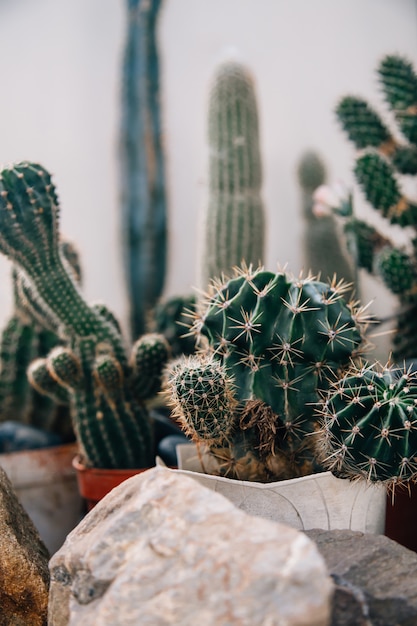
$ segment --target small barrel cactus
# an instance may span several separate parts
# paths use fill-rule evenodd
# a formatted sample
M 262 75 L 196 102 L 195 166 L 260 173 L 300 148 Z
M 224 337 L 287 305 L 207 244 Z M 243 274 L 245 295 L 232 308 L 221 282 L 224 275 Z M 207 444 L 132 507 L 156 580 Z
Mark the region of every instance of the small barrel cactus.
M 137 399 L 134 390 L 139 385 L 135 373 L 139 367 L 138 359 L 134 357 L 134 366 L 129 365 L 123 338 L 112 314 L 104 306 L 90 307 L 84 300 L 62 257 L 58 242 L 59 205 L 54 185 L 47 170 L 38 164 L 24 162 L 0 171 L 0 251 L 9 257 L 24 274 L 37 309 L 44 312 L 52 326 L 59 329 L 64 345 L 58 350 L 54 350 L 37 364 L 31 374 L 38 388 L 53 393 L 53 387 L 67 391 L 70 400 L 74 429 L 86 463 L 95 467 L 114 468 L 139 468 L 153 464 L 154 453 L 151 422 L 143 397 Z M 161 335 L 160 340 L 165 345 L 166 341 Z M 155 380 L 155 370 L 150 373 Z
M 153 317 L 152 326 L 153 331 L 164 335 L 170 345 L 172 359 L 182 354 L 187 355 L 194 353 L 196 349 L 196 341 L 194 336 L 189 333 L 190 320 L 195 313 L 197 304 L 195 295 L 192 294 L 184 296 L 174 296 L 161 300 L 156 306 Z
M 239 266 L 243 263 L 257 265 L 263 262 L 264 253 L 265 221 L 263 202 L 261 196 L 262 175 L 257 104 L 253 80 L 247 69 L 237 62 L 226 62 L 219 67 L 214 78 L 210 93 L 208 130 L 209 150 L 209 198 L 203 221 L 202 255 L 200 260 L 201 282 L 202 289 L 206 289 L 211 279 L 218 276 L 231 274 L 235 266 Z
M 216 285 L 204 311 L 197 315 L 193 329 L 206 350 L 194 356 L 181 359 L 171 366 L 165 379 L 168 398 L 182 427 L 197 442 L 204 442 L 218 461 L 220 473 L 243 479 L 268 481 L 308 474 L 320 469 L 313 455 L 313 439 L 310 435 L 318 429 L 318 419 L 314 409 L 319 399 L 319 390 L 327 387 L 329 378 L 347 366 L 364 347 L 363 334 L 366 321 L 360 310 L 356 311 L 343 299 L 344 283 L 327 284 L 312 278 L 294 278 L 283 272 L 275 273 L 261 269 L 246 268 L 225 283 Z
M 356 478 L 361 476 L 371 481 L 380 481 L 392 488 L 399 483 L 417 479 L 417 375 L 405 370 L 399 373 L 397 369 L 386 367 L 382 368 L 375 365 L 365 365 L 361 367 L 353 367 L 342 377 L 334 382 L 321 410 L 324 423 L 319 439 L 320 445 L 320 455 L 323 465 L 341 477 Z

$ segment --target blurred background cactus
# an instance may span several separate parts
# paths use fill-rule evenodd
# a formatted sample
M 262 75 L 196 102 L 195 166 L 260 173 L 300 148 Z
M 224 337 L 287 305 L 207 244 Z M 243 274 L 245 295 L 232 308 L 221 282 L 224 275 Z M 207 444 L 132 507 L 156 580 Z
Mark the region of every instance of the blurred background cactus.
M 164 157 L 163 150 L 159 81 L 159 59 L 157 39 L 157 26 L 162 0 L 125 0 L 127 4 L 128 18 L 123 64 L 121 144 L 121 189 L 123 252 L 130 310 L 130 329 L 132 340 L 144 333 L 148 319 L 164 288 L 167 248 L 167 218 Z
M 170 366 L 166 379 L 167 396 L 182 427 L 195 442 L 205 444 L 218 463 L 217 473 L 234 478 L 263 481 L 279 480 L 309 474 L 321 469 L 315 457 L 313 433 L 319 429 L 319 417 L 314 409 L 320 400 L 319 391 L 328 387 L 328 380 L 345 368 L 364 348 L 363 335 L 367 321 L 361 310 L 353 309 L 343 298 L 345 287 L 342 282 L 329 284 L 311 278 L 293 278 L 285 273 L 245 268 L 223 284 L 213 282 L 213 293 L 205 309 L 197 314 L 193 328 L 202 349 L 196 356 L 181 358 Z
M 261 195 L 262 175 L 258 113 L 254 82 L 247 68 L 235 61 L 227 61 L 220 65 L 214 76 L 209 95 L 208 130 L 209 156 L 209 199 L 203 216 L 200 264 L 200 285 L 203 290 L 207 288 L 212 278 L 231 274 L 234 267 L 244 262 L 256 266 L 264 262 L 265 214 Z
M 356 180 L 367 201 L 382 219 L 383 228 L 352 216 L 345 224 L 348 244 L 358 266 L 380 277 L 386 286 L 399 300 L 393 344 L 394 358 L 399 361 L 417 357 L 417 204 L 407 196 L 407 184 L 416 180 L 417 170 L 417 76 L 411 63 L 399 55 L 388 55 L 383 58 L 377 68 L 377 75 L 388 111 L 381 115 L 364 99 L 353 96 L 347 96 L 341 99 L 336 108 L 337 118 L 353 144 L 359 152 L 355 159 L 354 172 Z M 401 229 L 402 240 L 398 236 Z M 396 126 L 392 131 L 390 125 Z
M 41 165 L 25 162 L 2 170 L 0 174 L 0 250 L 12 260 L 24 277 L 36 306 L 59 332 L 63 345 L 54 348 L 46 357 L 35 360 L 29 368 L 29 378 L 36 389 L 54 397 L 68 396 L 71 406 L 74 429 L 85 463 L 92 466 L 110 468 L 138 468 L 153 465 L 155 455 L 152 423 L 145 400 L 157 391 L 163 368 L 169 355 L 169 347 L 164 337 L 143 335 L 134 345 L 129 360 L 126 353 L 124 341 L 114 317 L 104 305 L 90 307 L 84 300 L 63 258 L 59 245 L 59 208 L 57 195 L 49 173 Z
M 196 339 L 194 335 L 189 332 L 190 320 L 194 317 L 196 312 L 197 300 L 194 294 L 180 296 L 174 296 L 159 301 L 155 309 L 152 322 L 152 328 L 154 332 L 164 335 L 170 346 L 172 359 L 183 354 L 188 355 L 193 354 L 196 350 Z
M 331 212 L 317 216 L 313 209 L 318 206 L 313 194 L 326 184 L 327 173 L 325 165 L 318 153 L 312 150 L 308 150 L 301 156 L 297 169 L 297 176 L 302 198 L 303 227 L 301 251 L 302 257 L 302 265 L 305 272 L 311 272 L 326 281 L 331 280 L 334 275 L 351 285 L 350 293 L 359 297 L 359 291 L 358 278 L 355 273 L 353 264 L 346 251 L 336 219 Z

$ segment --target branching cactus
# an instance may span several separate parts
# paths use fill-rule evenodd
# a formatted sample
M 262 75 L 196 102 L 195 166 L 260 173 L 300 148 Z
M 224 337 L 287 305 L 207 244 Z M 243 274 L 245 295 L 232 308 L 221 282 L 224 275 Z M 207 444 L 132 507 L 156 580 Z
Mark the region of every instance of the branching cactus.
M 312 434 L 319 429 L 319 420 L 314 408 L 319 400 L 319 391 L 327 387 L 329 377 L 344 370 L 364 348 L 363 335 L 367 321 L 366 312 L 347 304 L 343 297 L 345 285 L 341 283 L 326 284 L 311 277 L 295 279 L 284 272 L 275 273 L 262 269 L 252 270 L 249 266 L 224 284 L 217 284 L 204 312 L 195 319 L 194 331 L 206 347 L 201 354 L 179 360 L 169 368 L 166 378 L 167 396 L 182 427 L 198 443 L 204 442 L 219 464 L 219 473 L 241 479 L 269 481 L 309 474 L 320 469 L 314 457 Z
M 401 372 L 388 367 L 382 367 L 365 365 L 361 367 L 354 367 L 344 376 L 334 382 L 321 410 L 324 423 L 319 439 L 321 447 L 319 455 L 324 465 L 338 476 L 352 478 L 364 478 L 371 481 L 380 481 L 392 489 L 399 483 L 417 479 L 417 376 L 405 369 Z
M 123 63 L 121 149 L 122 229 L 124 241 L 124 260 L 130 305 L 131 334 L 134 338 L 144 333 L 147 320 L 163 289 L 165 279 L 167 246 L 167 228 L 165 178 L 159 82 L 159 58 L 157 40 L 157 24 L 162 0 L 126 0 L 128 12 L 127 32 Z
M 246 68 L 236 62 L 228 62 L 221 65 L 214 78 L 210 93 L 209 104 L 208 138 L 209 144 L 209 197 L 203 221 L 202 255 L 200 259 L 201 286 L 204 291 L 212 278 L 225 274 L 230 275 L 234 267 L 244 262 L 256 266 L 263 262 L 264 252 L 265 220 L 263 203 L 261 193 L 262 175 L 257 104 L 253 80 Z
M 349 138 L 359 152 L 355 162 L 354 172 L 356 179 L 368 202 L 387 223 L 409 228 L 410 236 L 408 245 L 401 247 L 376 228 L 359 219 L 352 218 L 346 225 L 349 245 L 354 252 L 359 266 L 380 276 L 388 288 L 399 297 L 400 309 L 397 319 L 397 328 L 394 338 L 394 357 L 398 360 L 417 356 L 417 202 L 408 197 L 405 191 L 406 179 L 417 175 L 417 76 L 410 62 L 396 54 L 384 57 L 377 70 L 384 97 L 397 128 L 392 131 L 388 122 L 363 99 L 351 96 L 344 97 L 339 103 L 336 110 L 338 119 Z
M 10 258 L 26 276 L 33 298 L 37 299 L 39 310 L 48 312 L 49 322 L 59 330 L 66 345 L 40 360 L 30 373 L 39 389 L 58 392 L 63 389 L 68 392 L 73 413 L 74 429 L 87 464 L 97 467 L 114 468 L 143 467 L 153 463 L 152 432 L 148 413 L 144 401 L 138 401 L 132 389 L 137 385 L 134 372 L 129 365 L 123 339 L 111 313 L 104 307 L 91 307 L 85 302 L 65 264 L 58 243 L 59 209 L 57 195 L 49 173 L 40 165 L 25 162 L 3 170 L 0 174 L 0 250 Z

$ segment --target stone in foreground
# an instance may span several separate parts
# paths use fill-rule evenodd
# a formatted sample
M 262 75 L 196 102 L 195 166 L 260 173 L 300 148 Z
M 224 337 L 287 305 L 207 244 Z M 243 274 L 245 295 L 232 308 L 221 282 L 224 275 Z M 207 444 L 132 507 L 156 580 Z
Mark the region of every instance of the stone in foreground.
M 190 478 L 162 468 L 154 468 L 128 480 L 114 490 L 95 507 L 69 536 L 63 546 L 50 561 L 51 580 L 49 622 L 53 626 L 170 626 L 214 626 L 328 626 L 330 618 L 330 605 L 333 587 L 324 562 L 315 545 L 306 535 L 281 524 L 250 516 L 234 507 L 227 499 L 201 486 Z
M 48 563 L 49 554 L 38 533 L 33 523 L 21 505 L 4 470 L 0 467 L 0 626 L 44 626 L 47 622 L 49 579 Z

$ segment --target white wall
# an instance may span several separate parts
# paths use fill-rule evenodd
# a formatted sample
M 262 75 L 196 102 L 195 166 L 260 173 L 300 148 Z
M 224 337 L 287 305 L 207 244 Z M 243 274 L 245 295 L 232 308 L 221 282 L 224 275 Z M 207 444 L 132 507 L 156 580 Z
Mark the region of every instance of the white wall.
M 295 174 L 296 163 L 305 148 L 316 148 L 327 161 L 330 176 L 351 182 L 352 150 L 335 121 L 333 110 L 340 96 L 354 92 L 381 106 L 374 67 L 385 53 L 399 52 L 417 63 L 417 10 L 415 0 L 176 0 L 166 0 L 160 23 L 160 38 L 170 223 L 170 260 L 165 294 L 189 292 L 196 281 L 198 215 L 205 200 L 207 178 L 206 115 L 208 84 L 216 65 L 232 47 L 255 74 L 260 114 L 264 167 L 264 196 L 268 211 L 267 265 L 273 269 L 277 262 L 287 263 L 294 272 L 300 270 L 300 201 Z M 2 62 L 0 85 L 0 163 L 26 159 L 41 161 L 53 174 L 62 203 L 62 231 L 79 246 L 85 273 L 84 290 L 88 301 L 103 299 L 126 322 L 126 301 L 120 250 L 117 156 L 120 66 L 125 24 L 124 0 L 0 0 L 0 50 Z M 10 311 L 11 303 L 7 263 L 0 259 L 0 323 Z M 377 308 L 387 306 L 384 295 L 375 290 Z

